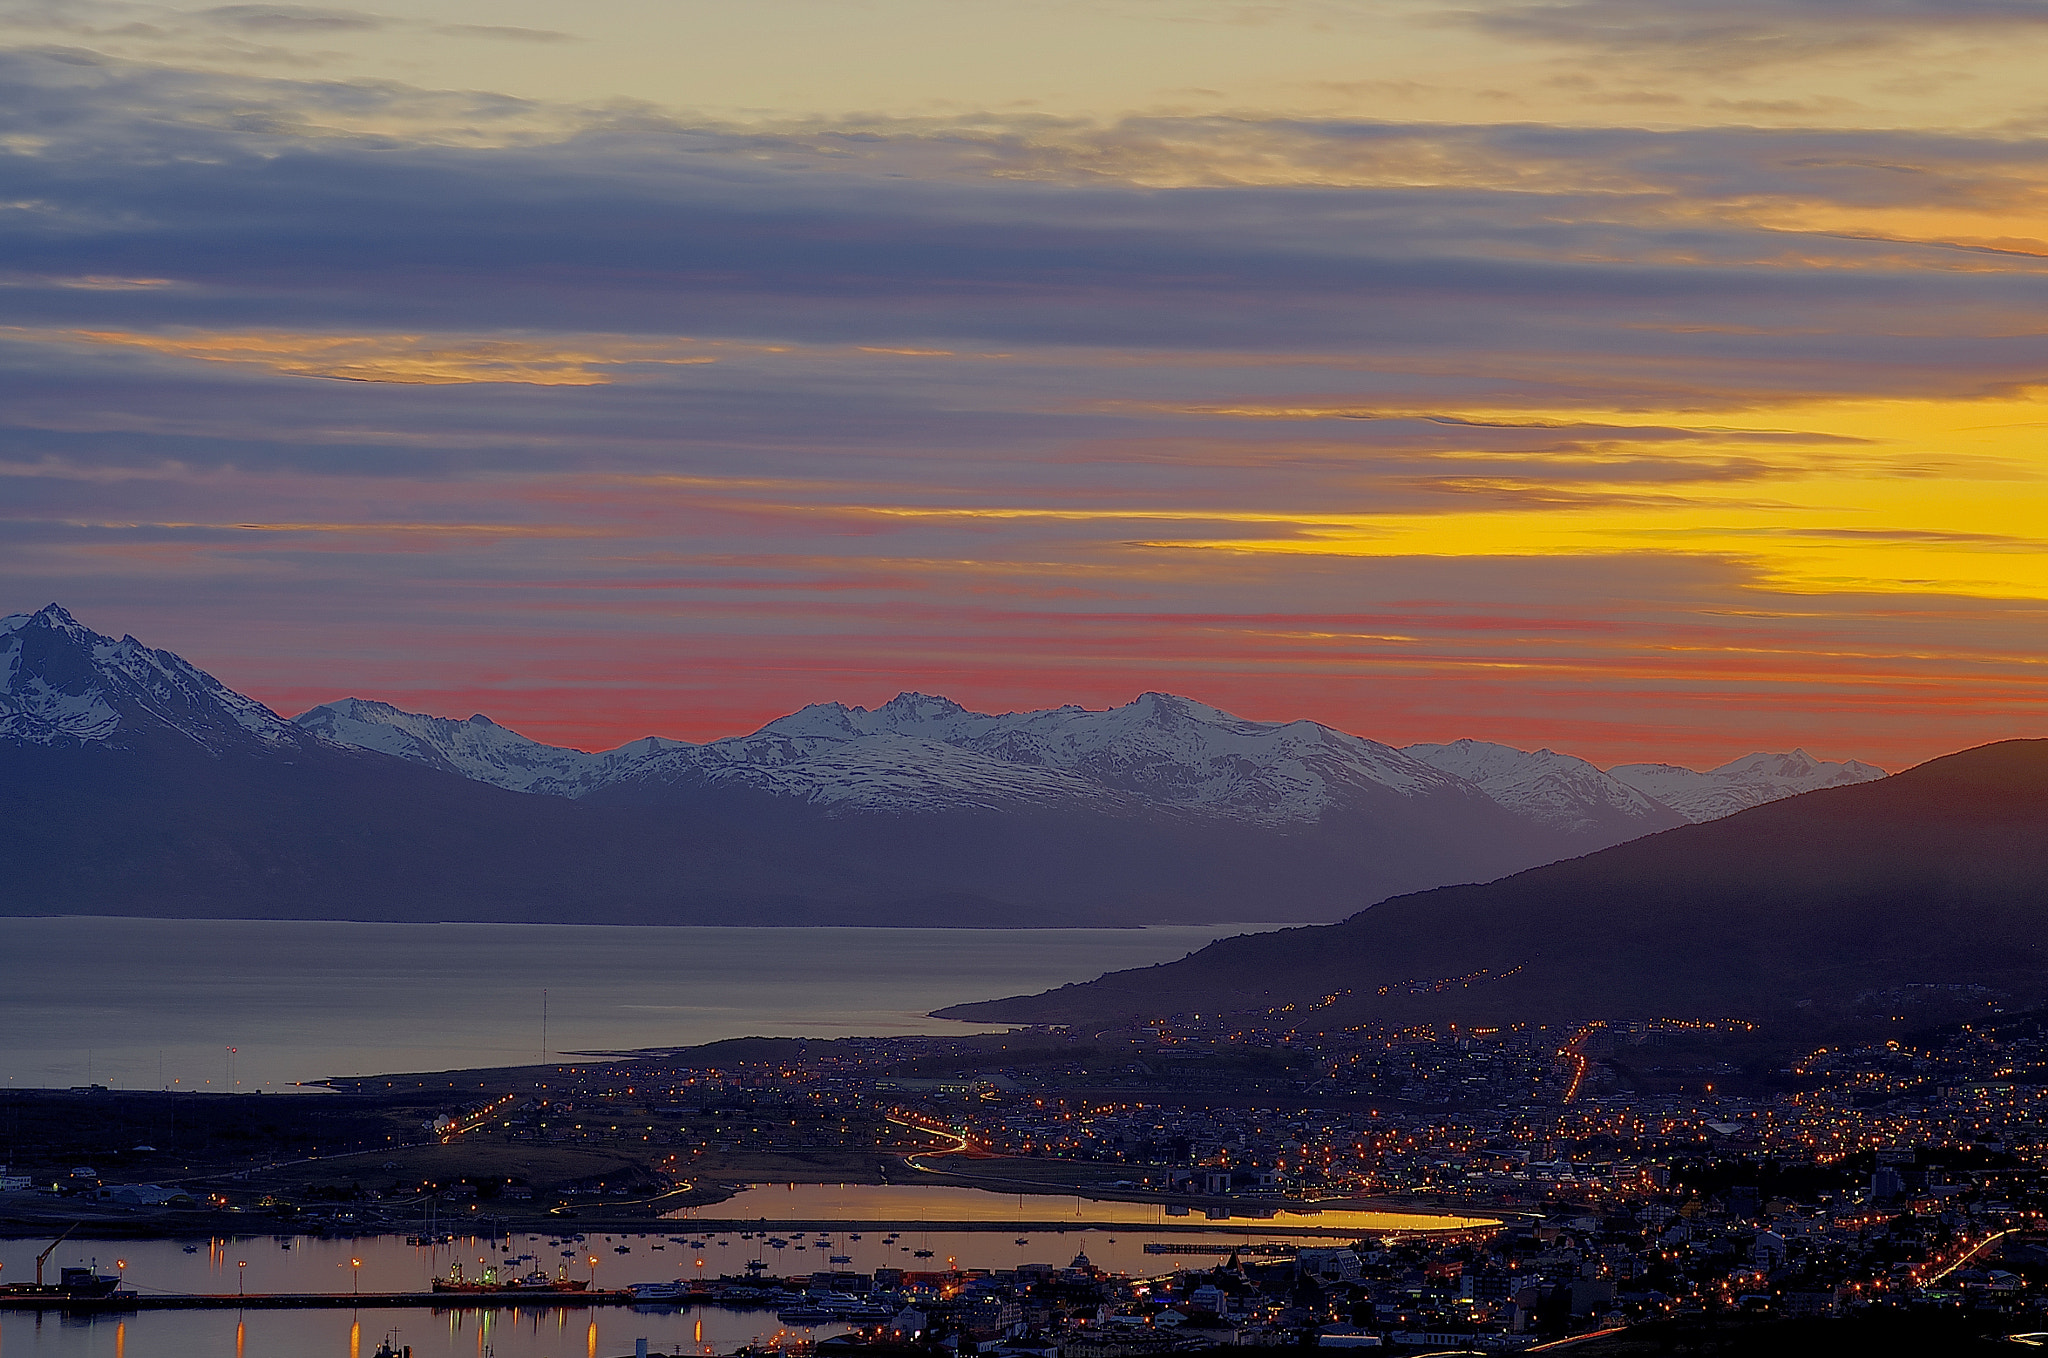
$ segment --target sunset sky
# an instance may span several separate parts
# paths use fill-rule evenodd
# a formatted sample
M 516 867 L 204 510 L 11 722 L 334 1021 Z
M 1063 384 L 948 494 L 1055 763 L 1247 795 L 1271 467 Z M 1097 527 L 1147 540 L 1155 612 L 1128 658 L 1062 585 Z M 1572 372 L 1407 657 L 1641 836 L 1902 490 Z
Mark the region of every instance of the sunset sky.
M 368 8 L 0 0 L 0 614 L 62 602 L 92 627 L 173 649 L 284 713 L 348 694 L 501 722 L 563 745 L 732 734 L 813 700 L 873 704 L 913 688 L 993 711 L 1179 692 L 1258 719 L 1311 718 L 1392 743 L 1471 736 L 1616 760 L 1708 762 L 1790 746 L 1893 766 L 2048 725 L 2048 0 L 582 0 L 394 0 Z

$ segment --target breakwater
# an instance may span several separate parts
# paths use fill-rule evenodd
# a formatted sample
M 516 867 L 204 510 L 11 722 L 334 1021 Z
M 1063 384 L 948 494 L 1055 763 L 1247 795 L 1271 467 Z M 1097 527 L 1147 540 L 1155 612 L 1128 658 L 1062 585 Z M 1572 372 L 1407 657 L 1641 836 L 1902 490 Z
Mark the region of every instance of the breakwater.
M 189 1310 L 286 1310 L 428 1308 L 439 1310 L 493 1308 L 568 1309 L 633 1305 L 637 1298 L 629 1291 L 546 1292 L 534 1290 L 478 1292 L 277 1293 L 235 1294 L 149 1294 L 127 1293 L 95 1298 L 0 1293 L 0 1309 L 88 1314 Z

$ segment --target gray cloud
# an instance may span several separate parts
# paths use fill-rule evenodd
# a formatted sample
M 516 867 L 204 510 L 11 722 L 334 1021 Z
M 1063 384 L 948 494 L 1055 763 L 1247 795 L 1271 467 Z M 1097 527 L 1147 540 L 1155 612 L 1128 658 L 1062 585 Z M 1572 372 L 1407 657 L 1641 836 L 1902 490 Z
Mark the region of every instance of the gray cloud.
M 540 43 L 576 42 L 574 35 L 559 31 L 499 25 L 451 24 L 434 26 L 433 32 L 448 36 Z
M 2048 31 L 2048 7 L 2039 0 L 1558 0 L 1510 3 L 1466 11 L 1461 19 L 1497 36 L 1656 57 L 1702 68 L 1791 64 L 1818 56 L 1872 50 L 1935 34 L 1989 34 Z
M 196 12 L 198 17 L 215 24 L 246 32 L 268 34 L 310 34 L 376 30 L 390 27 L 393 21 L 383 16 L 361 11 L 297 5 L 237 4 L 209 8 Z
M 1510 430 L 1399 419 L 1333 437 L 1345 413 L 1628 403 L 1706 409 L 1825 394 L 1966 395 L 2028 388 L 2047 367 L 2048 270 L 2040 259 L 1902 243 L 1760 228 L 1715 207 L 1749 202 L 1952 205 L 2025 202 L 2048 157 L 2038 142 L 1904 134 L 1154 121 L 1103 127 L 802 128 L 760 133 L 606 115 L 577 120 L 518 101 L 357 83 L 232 80 L 68 55 L 0 54 L 0 131 L 35 136 L 39 149 L 0 156 L 1 251 L 9 261 L 9 371 L 40 375 L 12 407 L 27 445 L 57 457 L 106 457 L 133 432 L 179 458 L 259 460 L 280 440 L 317 465 L 393 466 L 432 442 L 436 464 L 550 465 L 564 450 L 629 466 L 675 446 L 675 402 L 687 403 L 691 445 L 716 462 L 763 459 L 814 472 L 790 447 L 915 460 L 965 448 L 1139 447 L 1146 440 L 1259 440 L 1381 460 L 1442 448 L 1626 460 L 1626 450 L 1705 437 L 1646 430 Z M 337 392 L 258 358 L 196 357 L 177 336 L 258 333 L 510 337 L 574 352 L 611 384 L 587 389 Z M 1435 162 L 1454 183 L 1152 186 L 1103 173 L 1105 161 L 1145 163 L 1167 142 L 1230 164 L 1256 150 L 1310 171 Z M 669 368 L 605 354 L 605 336 L 724 344 L 713 367 Z M 61 339 L 70 330 L 165 338 L 158 348 Z M 1221 403 L 1294 411 L 1250 433 Z M 352 120 L 431 128 L 416 140 L 350 132 Z M 866 354 L 870 348 L 1011 354 L 1002 360 Z M 80 410 L 126 411 L 99 430 L 76 427 Z M 781 358 L 745 346 L 816 347 Z M 1402 462 L 1404 477 L 1454 474 Z

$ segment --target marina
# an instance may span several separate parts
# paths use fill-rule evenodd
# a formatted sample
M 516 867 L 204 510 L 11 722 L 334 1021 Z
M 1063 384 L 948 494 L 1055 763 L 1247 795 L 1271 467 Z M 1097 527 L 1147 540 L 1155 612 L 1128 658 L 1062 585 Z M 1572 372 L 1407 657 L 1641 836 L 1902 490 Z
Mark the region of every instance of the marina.
M 812 1274 L 889 1278 L 888 1269 L 933 1276 L 950 1269 L 1015 1268 L 1020 1262 L 1063 1266 L 1079 1255 L 1112 1272 L 1166 1271 L 1172 1265 L 1147 1258 L 1144 1237 L 1082 1228 L 1019 1237 L 1011 1230 L 971 1230 L 965 1221 L 945 1230 L 852 1230 L 844 1224 L 721 1231 L 700 1224 L 693 1233 L 613 1232 L 461 1236 L 413 1246 L 400 1235 L 343 1239 L 254 1235 L 203 1241 L 62 1241 L 52 1263 L 120 1280 L 120 1296 L 0 1303 L 0 1352 L 11 1358 L 212 1358 L 231 1353 L 247 1358 L 365 1358 L 389 1335 L 419 1358 L 607 1358 L 633 1351 L 635 1339 L 649 1338 L 652 1353 L 722 1354 L 750 1345 L 815 1342 L 885 1318 L 895 1307 L 824 1288 Z M 546 1265 L 591 1284 L 582 1292 L 432 1291 L 433 1282 Z M 49 1242 L 0 1240 L 0 1277 L 23 1276 Z

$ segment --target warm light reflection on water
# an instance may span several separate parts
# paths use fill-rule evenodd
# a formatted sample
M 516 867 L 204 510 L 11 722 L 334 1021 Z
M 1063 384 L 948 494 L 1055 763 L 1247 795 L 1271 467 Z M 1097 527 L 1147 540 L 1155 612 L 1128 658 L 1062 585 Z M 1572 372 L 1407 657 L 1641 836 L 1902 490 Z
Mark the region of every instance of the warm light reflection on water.
M 832 1269 L 1012 1268 L 1021 1263 L 1064 1263 L 1082 1252 L 1106 1271 L 1148 1276 L 1215 1263 L 1246 1243 L 1332 1230 L 1372 1234 L 1468 1224 L 1464 1218 L 1344 1211 L 1210 1222 L 1198 1215 L 1168 1218 L 1156 1204 L 1096 1203 L 1068 1196 L 997 1194 L 946 1185 L 754 1187 L 659 1232 L 623 1233 L 592 1225 L 566 1235 L 518 1232 L 499 1256 L 542 1267 L 568 1261 L 579 1273 L 601 1258 L 606 1286 L 743 1273 L 758 1258 L 768 1273 L 790 1276 Z M 392 1309 L 366 1313 L 376 1336 L 397 1332 L 418 1358 L 566 1358 L 575 1352 L 617 1358 L 645 1335 L 660 1352 L 729 1353 L 779 1328 L 773 1311 L 649 1306 L 576 1312 L 553 1308 L 466 1310 Z M 469 1266 L 492 1249 L 490 1240 L 468 1237 L 438 1248 L 408 1246 L 400 1236 L 348 1240 L 247 1236 L 186 1251 L 177 1241 L 122 1242 L 126 1280 L 141 1291 L 215 1294 L 342 1291 L 359 1258 L 363 1291 L 417 1291 L 459 1260 Z M 346 1310 L 236 1311 L 144 1311 L 128 1317 L 60 1318 L 0 1312 L 0 1358 L 126 1358 L 126 1350 L 151 1358 L 273 1358 L 362 1358 L 362 1318 Z M 696 1221 L 743 1215 L 756 1220 L 850 1222 L 862 1218 L 1000 1224 L 997 1230 L 804 1229 L 716 1230 Z M 0 1265 L 8 1276 L 30 1270 L 43 1241 L 0 1240 Z M 52 1264 L 90 1264 L 105 1242 L 63 1241 Z M 1148 1241 L 1167 1241 L 1209 1254 L 1147 1255 Z M 822 1339 L 846 1327 L 821 1325 L 808 1333 Z
M 1208 1227 L 1236 1232 L 1345 1231 L 1365 1234 L 1455 1228 L 1479 1224 L 1482 1219 L 1339 1209 L 1282 1210 L 1269 1218 L 1248 1216 L 1246 1207 L 1238 1206 L 1228 1219 L 1208 1219 L 1198 1208 L 1183 1216 L 1169 1216 L 1162 1204 L 1100 1201 L 1065 1195 L 1005 1193 L 942 1185 L 849 1185 L 803 1184 L 751 1187 L 720 1203 L 668 1213 L 672 1220 L 951 1222 L 1045 1223 L 1063 1228 L 1098 1226 Z

